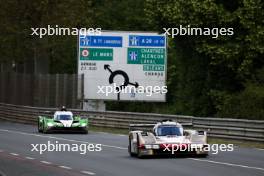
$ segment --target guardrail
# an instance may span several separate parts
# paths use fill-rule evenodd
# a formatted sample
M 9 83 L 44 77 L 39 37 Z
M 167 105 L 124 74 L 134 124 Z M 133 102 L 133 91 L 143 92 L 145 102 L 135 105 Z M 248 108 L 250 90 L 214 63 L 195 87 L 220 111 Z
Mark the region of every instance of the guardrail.
M 73 113 L 78 114 L 85 117 L 88 117 L 92 126 L 113 128 L 128 129 L 130 124 L 141 123 L 154 123 L 166 119 L 170 119 L 175 120 L 181 123 L 191 124 L 191 128 L 202 130 L 207 130 L 209 136 L 221 138 L 240 139 L 254 141 L 264 142 L 264 121 L 256 120 L 233 119 L 225 118 L 209 118 L 188 116 L 178 115 L 166 115 L 162 114 L 142 113 L 123 112 L 107 111 L 103 112 L 91 111 L 87 111 L 76 109 L 71 109 Z M 45 108 L 24 106 L 7 104 L 0 103 L 0 119 L 15 122 L 32 124 L 36 124 L 38 115 L 52 115 L 47 111 L 53 112 L 58 109 L 52 108 Z

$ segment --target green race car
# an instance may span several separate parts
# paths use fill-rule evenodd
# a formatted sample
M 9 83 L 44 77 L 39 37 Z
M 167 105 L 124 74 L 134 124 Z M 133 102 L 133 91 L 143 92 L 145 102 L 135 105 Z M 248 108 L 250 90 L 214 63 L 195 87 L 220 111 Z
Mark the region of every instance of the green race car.
M 48 133 L 61 131 L 68 132 L 81 132 L 87 134 L 88 132 L 88 126 L 89 122 L 87 118 L 82 118 L 79 116 L 73 116 L 73 113 L 70 111 L 63 110 L 61 111 L 57 111 L 54 113 L 54 117 L 52 118 L 45 116 L 39 116 L 38 121 L 38 130 L 39 132 Z

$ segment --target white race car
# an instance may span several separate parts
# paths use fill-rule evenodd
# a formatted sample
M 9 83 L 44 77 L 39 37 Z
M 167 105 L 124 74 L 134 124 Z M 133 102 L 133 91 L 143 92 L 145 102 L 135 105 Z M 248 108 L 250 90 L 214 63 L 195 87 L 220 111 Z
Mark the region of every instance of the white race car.
M 208 147 L 207 140 L 207 134 L 205 131 L 189 130 L 184 130 L 181 124 L 170 120 L 166 120 L 155 124 L 131 124 L 129 128 L 132 128 L 129 133 L 129 142 L 128 151 L 131 156 L 143 157 L 144 156 L 158 155 L 162 154 L 169 155 L 190 154 L 197 155 L 205 157 L 208 155 L 208 150 L 203 150 Z M 136 128 L 143 128 L 150 127 L 152 126 L 153 128 L 152 132 L 148 132 L 140 130 L 133 130 Z

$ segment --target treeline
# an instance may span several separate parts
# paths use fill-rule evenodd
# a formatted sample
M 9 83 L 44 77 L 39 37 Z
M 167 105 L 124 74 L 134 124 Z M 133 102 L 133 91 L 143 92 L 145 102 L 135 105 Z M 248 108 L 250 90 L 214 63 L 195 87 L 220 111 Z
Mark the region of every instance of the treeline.
M 264 2 L 260 0 L 235 0 L 231 1 L 217 0 L 204 1 L 200 0 L 168 0 L 164 1 L 156 0 L 49 0 L 30 0 L 24 1 L 16 0 L 0 1 L 0 44 L 1 62 L 9 62 L 13 59 L 17 62 L 24 62 L 33 58 L 36 53 L 39 58 L 48 59 L 51 73 L 76 73 L 76 36 L 47 36 L 41 39 L 31 35 L 31 27 L 45 27 L 49 25 L 60 25 L 60 27 L 100 27 L 105 30 L 120 30 L 155 31 L 164 32 L 163 28 L 170 28 L 182 26 L 187 26 L 205 28 L 233 28 L 234 36 L 219 36 L 215 39 L 210 36 L 177 36 L 169 39 L 168 60 L 168 75 L 167 82 L 168 88 L 167 103 L 126 102 L 107 102 L 107 108 L 112 110 L 127 111 L 152 112 L 201 116 L 210 116 L 255 119 L 264 119 L 264 19 Z

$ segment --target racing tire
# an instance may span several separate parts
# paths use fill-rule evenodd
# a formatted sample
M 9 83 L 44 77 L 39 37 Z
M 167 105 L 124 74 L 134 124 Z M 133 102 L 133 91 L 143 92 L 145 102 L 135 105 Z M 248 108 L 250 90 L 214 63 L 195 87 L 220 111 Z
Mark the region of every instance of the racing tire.
M 44 129 L 43 132 L 44 134 L 48 134 L 49 133 L 48 130 Z
M 131 157 L 136 157 L 137 155 L 136 154 L 131 152 L 131 138 L 129 136 L 129 143 L 128 148 L 128 152 Z
M 89 133 L 88 128 L 88 126 L 86 126 L 86 127 L 82 129 L 81 133 L 84 134 L 88 134 Z
M 49 134 L 53 133 L 49 130 L 46 130 L 42 132 L 45 134 Z
M 137 133 L 137 150 L 135 156 L 136 154 L 136 157 L 141 159 L 142 158 L 144 157 L 140 154 L 141 152 L 140 151 L 139 144 L 140 146 L 139 141 L 139 137 Z
M 88 134 L 89 133 L 87 129 L 83 131 L 82 134 Z
M 39 120 L 38 121 L 38 132 L 40 133 L 44 132 L 43 131 L 41 128 Z
M 144 158 L 145 157 L 141 155 L 139 151 L 139 149 L 136 155 L 136 157 L 140 159 Z
M 43 133 L 46 134 L 51 133 L 51 131 L 45 128 L 43 128 Z

